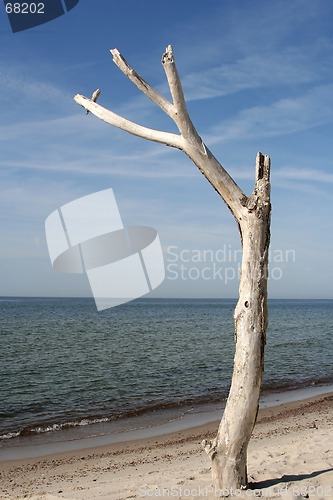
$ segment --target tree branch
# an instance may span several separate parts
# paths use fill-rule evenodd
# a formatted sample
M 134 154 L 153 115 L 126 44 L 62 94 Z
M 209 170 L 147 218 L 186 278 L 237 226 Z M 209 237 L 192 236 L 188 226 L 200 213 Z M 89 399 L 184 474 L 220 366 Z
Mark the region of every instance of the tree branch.
M 109 50 L 113 56 L 113 61 L 118 67 L 138 88 L 141 91 L 148 97 L 157 105 L 169 116 L 173 119 L 173 105 L 165 98 L 160 94 L 141 77 L 129 64 L 116 48 Z
M 175 111 L 173 118 L 179 130 L 185 139 L 186 139 L 198 148 L 204 148 L 202 140 L 195 128 L 189 116 L 183 91 L 181 83 L 174 59 L 173 50 L 171 45 L 168 45 L 165 52 L 162 57 L 162 64 L 165 71 L 174 105 Z
M 247 197 L 241 189 L 220 163 L 210 151 L 207 147 L 204 153 L 197 148 L 192 146 L 188 141 L 184 141 L 182 149 L 194 163 L 217 192 L 222 198 L 238 222 L 239 222 L 245 213 L 245 208 Z
M 147 128 L 128 120 L 80 95 L 74 97 L 76 102 L 105 122 L 132 134 L 152 141 L 165 144 L 181 150 L 191 159 L 226 203 L 238 222 L 245 213 L 247 198 L 244 193 L 204 144 L 196 130 L 189 116 L 181 83 L 175 63 L 172 47 L 170 44 L 162 58 L 162 62 L 168 82 L 173 102 L 172 104 L 147 83 L 128 63 L 116 48 L 111 50 L 114 62 L 121 70 L 135 85 L 167 114 L 176 123 L 181 135 Z
M 148 128 L 135 123 L 101 106 L 84 96 L 77 93 L 74 98 L 77 103 L 96 116 L 107 123 L 134 135 L 141 137 L 148 140 L 160 143 L 180 149 L 182 149 L 182 140 L 181 136 L 171 133 Z

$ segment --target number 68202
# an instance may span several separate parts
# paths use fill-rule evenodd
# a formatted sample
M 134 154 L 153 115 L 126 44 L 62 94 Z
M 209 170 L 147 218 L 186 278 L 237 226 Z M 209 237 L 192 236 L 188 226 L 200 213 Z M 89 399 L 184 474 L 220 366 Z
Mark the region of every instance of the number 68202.
M 21 4 L 16 2 L 17 3 L 12 3 L 8 2 L 7 4 L 6 2 L 6 13 L 11 14 L 44 14 L 44 7 L 45 7 L 44 3 L 28 3 L 26 2 Z

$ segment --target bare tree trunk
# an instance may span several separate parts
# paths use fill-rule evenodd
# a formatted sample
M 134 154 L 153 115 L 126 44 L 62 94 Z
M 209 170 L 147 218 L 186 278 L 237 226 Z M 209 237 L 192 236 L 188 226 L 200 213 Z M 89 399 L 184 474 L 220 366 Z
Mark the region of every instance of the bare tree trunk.
M 75 101 L 89 111 L 108 123 L 140 137 L 180 149 L 192 160 L 222 198 L 236 219 L 240 232 L 243 250 L 239 297 L 234 316 L 236 345 L 232 382 L 225 410 L 216 437 L 213 441 L 203 441 L 203 446 L 211 459 L 214 485 L 228 496 L 237 490 L 247 487 L 247 448 L 257 416 L 264 361 L 264 350 L 268 316 L 267 306 L 268 253 L 270 237 L 270 158 L 258 153 L 256 163 L 256 178 L 254 190 L 250 196 L 246 196 L 240 188 L 204 144 L 192 123 L 188 114 L 181 84 L 175 64 L 172 47 L 168 46 L 162 58 L 162 63 L 168 80 L 172 101 L 168 101 L 139 76 L 116 49 L 112 50 L 113 59 L 116 64 L 131 81 L 175 122 L 180 133 L 179 135 L 147 128 L 130 121 L 97 104 L 94 100 L 80 95 L 75 95 Z
M 212 473 L 215 487 L 223 490 L 232 494 L 235 490 L 247 487 L 247 448 L 257 416 L 264 363 L 264 351 L 267 326 L 267 291 L 268 253 L 270 237 L 270 192 L 269 175 L 270 163 L 269 158 L 258 153 L 257 158 L 257 181 L 253 196 L 247 200 L 247 214 L 239 220 L 243 251 L 239 298 L 234 314 L 236 345 L 232 382 L 224 414 L 219 427 L 217 437 L 211 442 L 204 440 L 202 444 L 212 461 Z

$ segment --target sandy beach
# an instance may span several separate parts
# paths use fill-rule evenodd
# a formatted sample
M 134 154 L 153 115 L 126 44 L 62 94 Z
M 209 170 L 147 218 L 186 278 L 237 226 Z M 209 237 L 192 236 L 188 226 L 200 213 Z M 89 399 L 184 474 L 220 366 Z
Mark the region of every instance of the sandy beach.
M 149 439 L 116 444 L 50 456 L 1 463 L 1 499 L 20 499 L 27 498 L 35 500 L 75 499 L 90 500 L 99 498 L 110 499 L 151 498 L 217 498 L 221 492 L 215 491 L 211 482 L 210 462 L 200 445 L 202 439 L 214 437 L 219 422 L 209 424 Z M 260 410 L 257 423 L 250 443 L 248 457 L 248 470 L 250 489 L 243 492 L 234 492 L 237 498 L 249 498 L 253 497 L 297 499 L 304 498 L 333 499 L 333 394 L 326 394 L 305 400 Z

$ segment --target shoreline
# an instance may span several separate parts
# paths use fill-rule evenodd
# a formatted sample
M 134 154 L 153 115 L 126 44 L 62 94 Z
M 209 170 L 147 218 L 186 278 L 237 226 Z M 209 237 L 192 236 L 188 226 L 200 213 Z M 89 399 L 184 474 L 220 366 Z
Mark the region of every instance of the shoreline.
M 33 499 L 52 499 L 59 498 L 89 500 L 96 498 L 118 499 L 160 496 L 163 488 L 165 494 L 173 487 L 175 492 L 181 493 L 181 488 L 191 487 L 193 491 L 206 491 L 202 498 L 216 498 L 211 489 L 210 461 L 199 445 L 202 439 L 210 439 L 216 435 L 218 425 L 217 421 L 149 438 L 116 443 L 36 458 L 1 462 L 1 482 L 4 499 L 15 499 L 27 497 Z M 249 446 L 249 480 L 254 488 L 265 493 L 276 490 L 276 498 L 280 498 L 283 488 L 318 488 L 322 488 L 324 493 L 317 498 L 333 498 L 333 394 L 329 393 L 261 409 Z M 297 498 L 295 495 L 283 498 Z M 187 498 L 196 498 L 195 494 Z
M 46 457 L 52 455 L 92 449 L 102 446 L 141 440 L 172 434 L 181 431 L 187 431 L 199 427 L 218 423 L 222 418 L 224 406 L 224 402 L 219 404 L 214 403 L 191 408 L 193 410 L 181 414 L 176 418 L 160 423 L 133 428 L 129 430 L 114 431 L 114 422 L 88 425 L 83 429 L 64 430 L 19 438 L 12 438 L 12 440 L 4 441 L 0 449 L 0 464 L 4 462 L 25 459 Z M 333 385 L 326 386 L 314 386 L 288 390 L 281 392 L 276 391 L 263 394 L 260 399 L 260 414 L 263 410 L 286 404 L 296 402 L 300 403 L 313 397 L 333 394 Z M 132 417 L 131 423 L 140 422 L 136 417 Z M 86 435 L 87 431 L 91 435 Z

